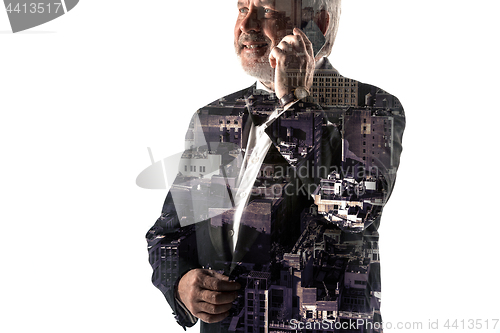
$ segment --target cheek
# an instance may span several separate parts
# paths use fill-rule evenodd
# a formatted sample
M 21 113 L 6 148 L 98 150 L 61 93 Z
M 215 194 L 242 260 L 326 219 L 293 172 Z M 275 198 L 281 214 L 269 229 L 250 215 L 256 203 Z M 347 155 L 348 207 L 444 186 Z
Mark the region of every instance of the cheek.
M 277 43 L 279 28 L 274 25 L 268 25 L 270 24 L 263 26 L 263 31 L 264 35 L 268 38 L 275 44 Z
M 234 32 L 235 42 L 236 42 L 241 34 L 240 24 L 242 24 L 238 21 L 240 20 L 237 20 L 234 28 Z
M 280 42 L 283 37 L 287 35 L 286 25 L 282 22 L 280 20 L 276 20 L 271 22 L 267 22 L 264 26 L 265 35 L 269 37 L 273 42 L 276 45 Z

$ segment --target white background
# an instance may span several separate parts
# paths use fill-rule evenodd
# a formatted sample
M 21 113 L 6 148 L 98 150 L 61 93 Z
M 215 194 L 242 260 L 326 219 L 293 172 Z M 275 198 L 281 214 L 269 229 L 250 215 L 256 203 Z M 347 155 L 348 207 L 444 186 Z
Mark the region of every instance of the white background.
M 240 72 L 232 50 L 232 31 L 236 14 L 234 1 L 102 1 L 82 0 L 72 11 L 58 19 L 23 33 L 11 34 L 6 12 L 0 10 L 0 162 L 1 219 L 0 328 L 1 332 L 180 332 L 161 293 L 152 286 L 144 235 L 159 215 L 166 190 L 144 190 L 135 185 L 135 177 L 151 163 L 146 147 L 152 147 L 155 160 L 182 151 L 185 130 L 193 111 L 215 99 L 250 85 L 254 81 Z M 498 148 L 499 116 L 498 15 L 500 8 L 496 0 L 461 1 L 344 0 L 339 35 L 330 60 L 343 75 L 384 88 L 401 99 L 408 117 L 398 182 L 382 219 L 381 242 L 384 322 L 422 322 L 425 332 L 429 322 L 439 320 L 439 331 L 461 331 L 442 327 L 447 319 L 490 321 L 490 328 L 475 331 L 493 332 L 491 319 L 500 319 L 498 261 L 500 230 L 498 212 Z

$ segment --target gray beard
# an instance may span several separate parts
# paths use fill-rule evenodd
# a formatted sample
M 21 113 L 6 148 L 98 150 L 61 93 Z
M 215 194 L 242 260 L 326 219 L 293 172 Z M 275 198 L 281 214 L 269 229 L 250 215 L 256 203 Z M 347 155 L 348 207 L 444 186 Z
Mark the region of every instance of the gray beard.
M 251 65 L 245 65 L 241 64 L 243 69 L 247 74 L 257 79 L 262 82 L 274 82 L 275 71 L 270 65 L 267 57 L 263 57 L 263 61 L 257 62 Z M 238 56 L 241 63 L 241 59 L 239 55 Z
M 277 45 L 270 46 L 273 44 L 271 40 L 262 34 L 253 33 L 251 34 L 242 34 L 239 38 L 237 42 L 235 42 L 235 50 L 241 65 L 244 71 L 249 75 L 257 79 L 262 82 L 266 82 L 270 83 L 274 82 L 275 74 L 275 70 L 271 66 L 269 62 L 269 56 L 272 49 Z M 242 48 L 245 41 L 257 41 L 266 42 L 268 49 L 266 53 L 262 57 L 251 59 L 255 60 L 249 64 L 243 64 L 241 57 Z

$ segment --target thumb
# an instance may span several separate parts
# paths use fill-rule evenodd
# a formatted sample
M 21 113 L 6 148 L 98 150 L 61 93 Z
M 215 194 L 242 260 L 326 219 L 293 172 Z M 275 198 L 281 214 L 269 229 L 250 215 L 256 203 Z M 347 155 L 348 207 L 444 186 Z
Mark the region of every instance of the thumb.
M 269 61 L 270 65 L 274 70 L 276 67 L 277 61 L 272 52 L 271 52 L 269 56 Z

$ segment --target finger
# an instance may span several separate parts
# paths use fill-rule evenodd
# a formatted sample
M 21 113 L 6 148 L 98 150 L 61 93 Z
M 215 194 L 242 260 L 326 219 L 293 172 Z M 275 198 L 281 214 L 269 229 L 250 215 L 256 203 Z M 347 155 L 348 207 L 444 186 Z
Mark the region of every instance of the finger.
M 230 303 L 228 304 L 216 305 L 204 302 L 200 302 L 197 306 L 198 312 L 201 312 L 213 315 L 216 315 L 221 314 L 227 312 L 232 308 L 232 304 Z
M 304 52 L 306 51 L 305 46 L 300 36 L 287 35 L 282 39 L 278 45 L 278 47 L 279 47 L 286 52 L 290 52 L 295 51 L 299 53 Z
M 208 274 L 214 277 L 225 281 L 229 281 L 229 277 L 227 276 L 212 270 L 207 270 Z
M 272 68 L 277 68 L 275 67 L 279 64 L 277 63 L 281 64 L 285 61 L 286 57 L 286 56 L 283 50 L 277 47 L 276 47 L 271 50 L 269 57 L 270 64 Z
M 195 314 L 195 316 L 206 323 L 214 323 L 222 321 L 225 318 L 229 315 L 229 311 L 226 312 L 221 314 L 213 315 L 202 312 Z
M 202 280 L 201 288 L 210 290 L 215 291 L 235 291 L 240 289 L 241 287 L 240 283 L 229 281 L 223 280 L 213 276 L 205 276 Z
M 300 36 L 303 43 L 307 52 L 310 56 L 313 56 L 313 47 L 311 42 L 305 33 L 301 30 L 297 28 L 294 28 L 293 30 L 293 34 L 296 36 Z
M 278 45 L 281 49 L 291 55 L 293 51 L 293 56 L 303 58 L 303 56 L 311 56 L 312 52 L 312 43 L 310 49 L 308 49 L 306 44 L 304 40 L 300 34 L 295 35 L 290 35 L 286 36 L 282 39 Z M 285 47 L 285 45 L 289 47 Z
M 238 294 L 235 292 L 221 292 L 213 291 L 205 289 L 205 290 L 200 291 L 199 296 L 199 300 L 204 301 L 204 302 L 216 305 L 227 304 L 232 302 L 237 298 Z
M 286 53 L 287 52 L 289 53 L 297 49 L 297 40 L 285 37 L 280 42 L 276 47 L 277 47 Z

